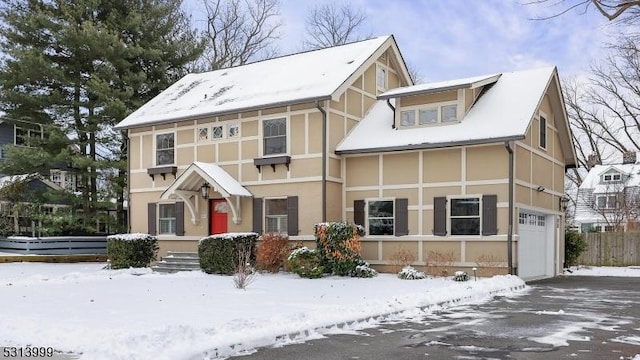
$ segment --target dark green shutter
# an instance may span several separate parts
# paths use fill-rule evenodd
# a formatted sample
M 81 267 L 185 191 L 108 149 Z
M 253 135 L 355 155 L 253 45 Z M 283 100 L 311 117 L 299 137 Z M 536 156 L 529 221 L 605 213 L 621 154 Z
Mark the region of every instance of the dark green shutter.
M 156 223 L 156 203 L 148 203 L 148 233 L 151 235 L 155 235 L 157 234 Z
M 447 226 L 446 205 L 447 201 L 446 197 L 434 197 L 434 223 L 433 234 L 437 236 L 447 236 L 447 229 L 446 231 Z
M 365 226 L 365 201 L 363 200 L 354 200 L 354 223 L 357 225 Z
M 395 236 L 409 235 L 408 222 L 408 198 L 399 198 L 395 200 L 395 213 L 394 226 Z
M 179 236 L 184 236 L 185 232 L 184 225 L 184 202 L 176 202 L 175 205 L 176 227 L 176 235 Z
M 252 211 L 253 217 L 253 232 L 260 234 L 263 232 L 263 222 L 262 215 L 263 199 L 261 198 L 253 198 L 253 207 Z
M 482 199 L 482 235 L 497 235 L 497 195 L 484 195 Z
M 298 236 L 298 196 L 288 196 L 287 199 L 287 210 L 288 236 Z

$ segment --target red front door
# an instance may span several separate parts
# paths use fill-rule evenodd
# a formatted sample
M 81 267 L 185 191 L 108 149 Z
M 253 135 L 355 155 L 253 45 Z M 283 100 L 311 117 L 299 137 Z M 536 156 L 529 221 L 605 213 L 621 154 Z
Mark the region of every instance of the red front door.
M 227 233 L 227 215 L 228 205 L 225 199 L 211 199 L 210 202 L 210 233 L 214 234 Z

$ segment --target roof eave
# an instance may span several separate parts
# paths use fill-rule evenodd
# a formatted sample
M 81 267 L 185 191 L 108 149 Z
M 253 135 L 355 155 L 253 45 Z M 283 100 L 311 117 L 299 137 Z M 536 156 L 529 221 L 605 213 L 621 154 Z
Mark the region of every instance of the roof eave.
M 331 95 L 325 95 L 292 100 L 253 106 L 241 108 L 237 108 L 224 111 L 210 112 L 172 118 L 161 120 L 124 126 L 114 126 L 114 129 L 121 130 L 167 124 L 182 121 L 186 121 L 200 119 L 205 117 L 229 115 L 234 113 L 247 112 L 259 110 L 300 104 L 319 101 L 331 100 L 332 96 Z
M 467 140 L 437 143 L 429 143 L 415 144 L 395 146 L 372 148 L 348 150 L 337 150 L 334 152 L 338 155 L 375 153 L 382 152 L 390 152 L 412 150 L 434 149 L 474 145 L 480 145 L 510 141 L 525 140 L 525 135 L 515 135 L 517 136 L 512 136 L 496 138 Z
M 494 83 L 498 80 L 501 74 L 496 74 L 498 75 L 491 76 L 481 80 L 453 85 L 435 88 L 418 90 L 408 92 L 398 93 L 394 93 L 386 95 L 383 94 L 377 97 L 378 100 L 384 100 L 388 99 L 408 96 L 423 95 L 438 93 L 462 89 L 472 89 L 489 84 Z

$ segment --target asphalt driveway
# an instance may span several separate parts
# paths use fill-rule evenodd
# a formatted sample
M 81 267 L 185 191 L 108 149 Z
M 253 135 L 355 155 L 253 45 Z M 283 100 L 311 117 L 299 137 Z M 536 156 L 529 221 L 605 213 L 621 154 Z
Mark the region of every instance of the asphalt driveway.
M 276 348 L 262 349 L 253 354 L 235 358 L 244 360 L 271 359 L 286 360 L 311 359 L 372 359 L 546 359 L 630 359 L 640 352 L 640 278 L 594 277 L 575 276 L 550 279 L 532 283 L 530 290 L 517 297 L 495 299 L 482 305 L 462 306 L 451 308 L 416 319 L 382 323 L 378 327 L 362 331 L 352 335 L 337 335 L 322 339 Z

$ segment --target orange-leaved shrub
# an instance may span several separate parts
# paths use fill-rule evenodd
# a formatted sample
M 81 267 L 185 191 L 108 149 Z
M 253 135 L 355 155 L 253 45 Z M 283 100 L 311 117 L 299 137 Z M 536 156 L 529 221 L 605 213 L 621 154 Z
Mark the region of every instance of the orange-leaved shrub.
M 266 270 L 273 273 L 277 273 L 283 265 L 289 254 L 290 248 L 288 237 L 286 234 L 274 233 L 265 233 L 260 237 L 260 241 L 256 255 L 257 265 L 259 269 Z

